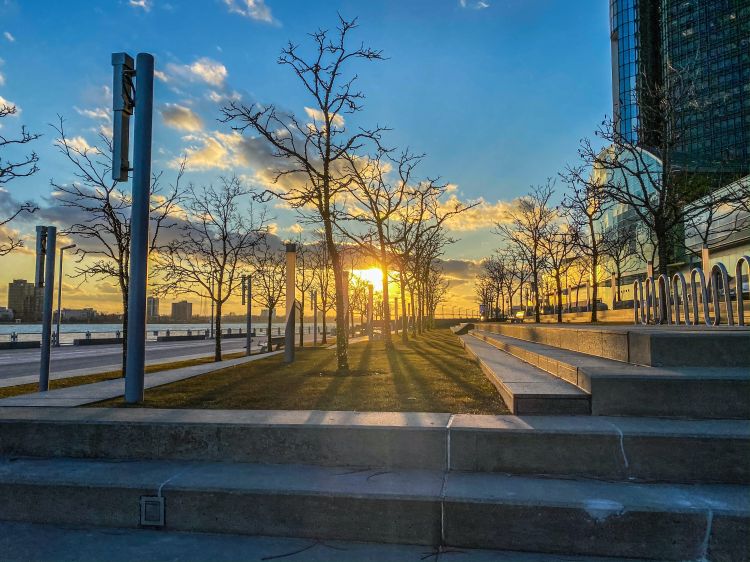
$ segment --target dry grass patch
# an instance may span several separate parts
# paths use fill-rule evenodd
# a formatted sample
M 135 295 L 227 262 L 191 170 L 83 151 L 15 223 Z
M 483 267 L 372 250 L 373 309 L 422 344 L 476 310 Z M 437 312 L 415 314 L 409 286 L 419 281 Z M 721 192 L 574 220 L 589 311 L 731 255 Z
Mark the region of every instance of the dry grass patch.
M 360 411 L 411 411 L 498 414 L 509 413 L 495 388 L 462 348 L 458 339 L 448 330 L 434 330 L 406 344 L 398 342 L 388 351 L 382 341 L 351 344 L 349 353 L 351 372 L 345 375 L 336 373 L 335 351 L 323 348 L 298 350 L 294 364 L 284 364 L 282 356 L 274 356 L 152 389 L 146 391 L 145 407 L 166 408 L 249 409 L 285 410 L 298 409 Z M 99 403 L 95 406 L 123 406 L 122 398 Z

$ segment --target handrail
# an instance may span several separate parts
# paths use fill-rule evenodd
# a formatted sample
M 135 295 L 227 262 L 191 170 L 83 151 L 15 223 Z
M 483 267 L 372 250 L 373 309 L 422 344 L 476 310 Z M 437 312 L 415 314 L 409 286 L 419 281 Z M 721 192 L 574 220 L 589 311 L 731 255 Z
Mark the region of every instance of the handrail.
M 744 315 L 744 305 L 742 293 L 742 265 L 744 262 L 747 266 L 748 272 L 748 280 L 750 285 L 750 256 L 744 255 L 738 259 L 735 269 L 735 279 L 737 298 L 737 310 L 738 322 L 740 326 L 745 326 Z
M 721 324 L 721 301 L 719 287 L 723 289 L 723 299 L 726 310 L 726 325 L 735 326 L 735 312 L 732 306 L 729 276 L 727 268 L 720 262 L 714 264 L 710 269 L 708 281 L 704 272 L 699 266 L 694 268 L 689 272 L 689 282 L 681 272 L 674 273 L 671 278 L 664 273 L 655 278 L 651 275 L 643 281 L 637 279 L 633 282 L 634 316 L 634 323 L 646 325 L 655 324 L 697 325 L 699 321 L 698 301 L 700 300 L 703 311 L 703 320 L 707 326 L 717 326 Z M 735 276 L 737 303 L 736 311 L 737 324 L 745 326 L 742 284 L 742 273 L 743 265 L 747 267 L 750 276 L 750 256 L 742 255 L 735 265 Z M 714 307 L 714 316 L 710 315 L 710 306 Z

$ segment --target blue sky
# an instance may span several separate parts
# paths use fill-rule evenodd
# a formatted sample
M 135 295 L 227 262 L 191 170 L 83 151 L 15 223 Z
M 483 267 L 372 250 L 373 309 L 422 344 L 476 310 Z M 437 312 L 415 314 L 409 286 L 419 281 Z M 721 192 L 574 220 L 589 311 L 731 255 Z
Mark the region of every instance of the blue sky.
M 456 195 L 463 200 L 484 199 L 487 205 L 454 234 L 462 240 L 450 250 L 449 258 L 476 260 L 491 252 L 498 242 L 491 232 L 492 217 L 513 199 L 575 159 L 578 140 L 590 133 L 611 107 L 607 3 L 600 0 L 416 0 L 384 1 L 167 0 L 36 1 L 0 0 L 0 97 L 21 107 L 21 115 L 5 125 L 7 130 L 21 123 L 44 135 L 33 148 L 40 154 L 40 173 L 10 185 L 14 197 L 47 197 L 49 178 L 68 182 L 69 169 L 53 149 L 54 133 L 47 124 L 64 115 L 69 134 L 94 143 L 97 130 L 108 127 L 111 75 L 110 52 L 153 52 L 161 78 L 155 81 L 154 168 L 167 170 L 185 150 L 196 157 L 188 178 L 199 183 L 231 171 L 251 177 L 254 169 L 232 152 L 229 127 L 217 122 L 221 102 L 234 95 L 246 102 L 271 102 L 301 114 L 310 103 L 288 69 L 275 64 L 278 53 L 288 40 L 304 43 L 307 32 L 336 25 L 336 13 L 360 19 L 355 38 L 383 51 L 388 60 L 357 68 L 360 87 L 366 94 L 365 110 L 355 121 L 364 124 L 386 124 L 394 129 L 386 138 L 387 144 L 427 153 L 421 174 L 440 177 L 458 186 Z M 296 222 L 292 214 L 279 210 L 276 218 L 280 234 Z

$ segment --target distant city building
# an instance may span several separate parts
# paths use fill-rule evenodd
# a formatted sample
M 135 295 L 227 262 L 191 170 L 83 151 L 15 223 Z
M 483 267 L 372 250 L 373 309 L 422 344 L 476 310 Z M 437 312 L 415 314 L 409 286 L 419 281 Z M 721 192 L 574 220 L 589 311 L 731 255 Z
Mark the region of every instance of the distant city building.
M 41 312 L 42 290 L 35 287 L 35 285 L 23 279 L 17 279 L 9 283 L 8 294 L 8 308 L 13 311 L 15 319 L 27 322 L 33 322 L 41 319 Z
M 63 308 L 61 312 L 62 321 L 66 323 L 87 322 L 93 321 L 96 318 L 98 314 L 96 310 L 92 308 L 74 309 Z M 56 320 L 57 311 L 53 311 L 53 318 Z
M 269 310 L 267 309 L 262 309 L 261 312 L 261 318 L 266 319 L 268 318 L 269 314 Z M 276 309 L 272 309 L 271 312 L 271 319 L 275 319 L 276 317 Z
M 0 307 L 0 322 L 9 322 L 14 320 L 14 313 L 12 309 L 4 307 Z
M 159 311 L 159 297 L 149 296 L 147 299 L 147 319 L 154 319 L 158 318 L 160 314 Z
M 173 321 L 178 322 L 188 322 L 192 320 L 192 303 L 185 301 L 178 302 L 172 303 L 171 309 L 172 311 L 171 316 Z

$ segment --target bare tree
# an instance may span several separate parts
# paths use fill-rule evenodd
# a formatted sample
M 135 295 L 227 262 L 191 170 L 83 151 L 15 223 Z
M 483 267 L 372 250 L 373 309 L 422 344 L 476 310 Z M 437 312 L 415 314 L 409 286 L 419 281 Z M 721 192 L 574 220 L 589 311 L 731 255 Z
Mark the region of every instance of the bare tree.
M 340 17 L 336 33 L 321 29 L 311 35 L 313 46 L 312 53 L 302 54 L 298 45 L 290 43 L 283 49 L 278 62 L 292 70 L 311 100 L 310 122 L 304 124 L 293 114 L 279 112 L 274 105 L 249 107 L 239 102 L 232 102 L 222 109 L 223 121 L 232 123 L 234 130 L 243 132 L 249 129 L 271 146 L 280 162 L 273 181 L 285 180 L 281 190 L 275 190 L 274 194 L 322 225 L 327 250 L 333 270 L 337 304 L 344 302 L 343 271 L 334 235 L 338 198 L 346 186 L 345 173 L 341 170 L 344 157 L 358 153 L 366 143 L 378 144 L 383 128 L 363 129 L 350 133 L 345 124 L 343 116 L 361 111 L 364 94 L 355 88 L 356 74 L 348 77 L 344 74 L 351 63 L 358 61 L 377 61 L 383 59 L 382 52 L 362 45 L 349 47 L 349 36 L 357 26 L 356 19 L 349 21 Z M 337 334 L 337 371 L 349 371 L 348 358 L 347 320 L 343 307 L 336 306 Z
M 691 73 L 687 70 L 667 67 L 662 84 L 646 84 L 639 102 L 641 122 L 658 124 L 649 128 L 638 125 L 634 135 L 641 141 L 635 141 L 621 132 L 615 121 L 608 119 L 603 121 L 595 134 L 609 146 L 602 150 L 588 139 L 582 140 L 579 151 L 584 166 L 592 175 L 584 180 L 595 185 L 610 201 L 627 205 L 639 222 L 648 232 L 646 238 L 653 242 L 659 274 L 667 274 L 681 229 L 695 217 L 703 215 L 712 207 L 718 207 L 733 200 L 733 195 L 714 193 L 717 197 L 706 197 L 717 183 L 730 176 L 733 170 L 721 171 L 726 163 L 709 162 L 708 166 L 721 172 L 714 174 L 705 174 L 706 163 L 684 157 L 680 150 L 684 128 L 680 124 L 686 110 L 694 111 L 699 108 Z M 735 170 L 736 174 L 748 173 L 746 164 L 744 171 Z
M 13 138 L 0 133 L 0 191 L 4 191 L 6 186 L 13 180 L 34 175 L 38 170 L 38 155 L 33 151 L 17 159 L 9 159 L 6 153 L 10 149 L 28 144 L 39 138 L 39 134 L 30 133 L 23 125 L 18 136 Z M 0 228 L 4 227 L 21 215 L 34 213 L 39 208 L 33 201 L 25 201 L 15 204 L 11 209 L 0 209 Z M 12 234 L 8 234 L 4 240 L 0 240 L 0 256 L 4 256 L 23 245 L 23 241 Z M 17 107 L 12 105 L 0 104 L 0 119 L 18 114 Z
M 72 237 L 77 243 L 77 264 L 74 275 L 84 281 L 95 279 L 106 280 L 115 283 L 120 292 L 123 314 L 123 343 L 122 372 L 124 377 L 127 352 L 129 272 L 132 196 L 127 188 L 111 179 L 111 140 L 100 134 L 98 146 L 90 146 L 79 139 L 71 139 L 65 133 L 64 122 L 61 117 L 58 125 L 52 125 L 58 136 L 54 145 L 72 166 L 74 181 L 66 184 L 50 180 L 55 203 L 72 214 L 74 222 L 64 228 L 63 233 Z M 162 173 L 157 173 L 152 178 L 150 187 L 149 242 L 149 254 L 154 252 L 164 231 L 175 226 L 181 197 L 180 184 L 184 171 L 184 161 L 179 168 L 174 181 L 166 189 L 162 189 Z
M 299 327 L 300 325 L 299 343 L 300 347 L 304 347 L 304 318 L 305 302 L 306 296 L 315 283 L 316 279 L 316 260 L 313 254 L 313 250 L 300 236 L 296 244 L 296 272 L 295 281 L 296 289 L 300 292 Z
M 562 206 L 571 226 L 571 230 L 575 235 L 575 244 L 578 252 L 585 256 L 590 267 L 590 277 L 592 288 L 592 304 L 590 318 L 591 322 L 597 322 L 599 271 L 602 256 L 605 250 L 604 235 L 604 229 L 601 220 L 607 210 L 608 199 L 606 193 L 598 184 L 597 180 L 588 178 L 586 167 L 578 167 L 569 167 L 562 175 L 563 180 L 568 184 L 569 189 L 562 201 Z
M 603 238 L 603 252 L 606 259 L 603 263 L 608 274 L 615 277 L 616 289 L 615 302 L 621 302 L 621 281 L 624 274 L 635 270 L 635 262 L 633 258 L 636 254 L 636 243 L 638 234 L 634 224 L 626 221 L 605 231 Z
M 549 205 L 553 192 L 553 185 L 552 180 L 548 180 L 546 184 L 534 187 L 530 193 L 518 199 L 517 207 L 509 212 L 510 219 L 509 223 L 499 223 L 495 226 L 497 232 L 516 247 L 526 258 L 531 274 L 532 291 L 534 296 L 534 304 L 535 322 L 540 322 L 540 309 L 539 288 L 540 276 L 546 260 L 546 255 L 542 244 L 547 231 L 555 216 L 555 209 Z
M 156 258 L 157 293 L 164 294 L 207 296 L 216 306 L 215 323 L 215 361 L 222 361 L 221 334 L 222 308 L 229 298 L 239 291 L 243 265 L 249 262 L 251 250 L 264 238 L 266 227 L 265 209 L 255 212 L 252 199 L 257 195 L 250 189 L 245 187 L 237 177 L 220 177 L 218 188 L 211 185 L 198 188 L 192 184 L 188 186 L 185 196 L 185 221 L 180 227 L 180 237 L 161 248 Z M 241 203 L 249 199 L 250 205 L 249 211 L 242 208 Z
M 276 247 L 268 240 L 264 238 L 255 247 L 252 252 L 251 260 L 256 289 L 252 298 L 260 305 L 268 310 L 267 325 L 267 342 L 266 351 L 271 351 L 272 323 L 276 307 L 285 295 L 286 285 L 286 255 L 282 248 Z
M 336 294 L 333 279 L 333 273 L 328 256 L 327 246 L 324 239 L 313 242 L 310 249 L 313 266 L 313 270 L 315 274 L 315 286 L 318 292 L 319 309 L 322 314 L 322 326 L 323 332 L 321 343 L 326 345 L 327 341 L 327 314 L 336 308 Z
M 395 237 L 400 231 L 392 225 L 404 203 L 408 204 L 416 192 L 408 187 L 414 169 L 423 157 L 405 151 L 394 157 L 391 152 L 381 149 L 371 158 L 358 158 L 348 154 L 344 156 L 347 162 L 346 170 L 349 175 L 348 190 L 354 203 L 344 216 L 346 220 L 339 220 L 336 225 L 343 235 L 357 246 L 364 254 L 375 259 L 381 272 L 383 291 L 383 316 L 384 322 L 383 335 L 386 347 L 392 346 L 390 300 L 389 291 L 390 269 L 392 258 L 391 248 L 398 242 Z M 349 228 L 348 223 L 354 223 L 354 228 Z M 389 174 L 389 170 L 394 170 L 394 174 Z M 395 174 L 395 178 L 388 177 Z
M 570 267 L 572 262 L 576 246 L 574 233 L 569 230 L 566 224 L 552 223 L 542 240 L 542 245 L 547 255 L 548 265 L 555 282 L 556 302 L 555 308 L 558 323 L 562 323 L 562 279 L 565 275 Z

